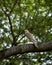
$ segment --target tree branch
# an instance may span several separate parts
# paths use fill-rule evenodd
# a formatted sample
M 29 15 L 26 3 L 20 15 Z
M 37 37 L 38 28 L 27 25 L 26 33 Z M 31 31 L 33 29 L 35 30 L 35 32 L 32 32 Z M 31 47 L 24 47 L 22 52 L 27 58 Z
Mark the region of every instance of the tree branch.
M 8 17 L 10 28 L 11 34 L 13 38 L 13 41 L 12 46 L 14 45 L 14 41 L 16 43 L 14 32 L 12 26 L 11 19 L 10 18 L 10 14 L 7 14 L 6 11 L 5 12 L 3 8 L 2 10 L 7 17 Z
M 29 44 L 20 45 L 14 46 L 6 50 L 1 50 L 0 53 L 0 59 L 8 58 L 9 57 L 13 55 L 26 53 L 33 52 L 40 52 L 51 51 L 52 49 L 52 42 L 47 43 L 39 44 L 38 43 L 38 48 L 37 48 L 32 44 L 29 43 Z

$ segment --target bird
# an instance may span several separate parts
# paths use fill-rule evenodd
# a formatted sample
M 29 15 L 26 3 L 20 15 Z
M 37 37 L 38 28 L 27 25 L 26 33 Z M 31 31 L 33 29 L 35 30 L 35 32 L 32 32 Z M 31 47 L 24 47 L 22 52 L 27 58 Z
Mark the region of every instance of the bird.
M 34 37 L 32 33 L 30 33 L 26 28 L 25 33 L 25 34 L 30 41 L 31 43 L 32 41 L 34 45 L 37 49 L 38 47 L 38 46 Z

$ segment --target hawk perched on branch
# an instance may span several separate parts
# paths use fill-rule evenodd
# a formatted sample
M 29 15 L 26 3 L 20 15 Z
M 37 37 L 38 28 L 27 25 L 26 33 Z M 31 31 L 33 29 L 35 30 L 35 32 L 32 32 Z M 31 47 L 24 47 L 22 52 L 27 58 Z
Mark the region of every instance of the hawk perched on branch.
M 32 34 L 27 30 L 25 30 L 25 34 L 30 41 L 33 42 L 34 46 L 37 48 L 38 48 L 37 44 L 34 37 L 33 38 L 33 34 Z

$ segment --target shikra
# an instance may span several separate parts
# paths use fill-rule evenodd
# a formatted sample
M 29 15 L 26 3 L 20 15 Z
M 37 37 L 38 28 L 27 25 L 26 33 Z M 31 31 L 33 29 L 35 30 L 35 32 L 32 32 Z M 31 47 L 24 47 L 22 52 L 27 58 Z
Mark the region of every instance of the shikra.
M 25 34 L 30 41 L 33 42 L 34 45 L 37 49 L 38 47 L 38 46 L 36 42 L 34 36 L 33 38 L 33 34 L 32 34 L 27 30 L 25 30 Z

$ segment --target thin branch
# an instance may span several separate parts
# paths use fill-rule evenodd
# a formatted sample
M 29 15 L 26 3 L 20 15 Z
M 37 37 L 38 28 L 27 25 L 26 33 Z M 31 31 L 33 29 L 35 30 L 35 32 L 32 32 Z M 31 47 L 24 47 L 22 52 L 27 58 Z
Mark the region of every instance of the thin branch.
M 13 39 L 13 43 L 16 42 L 15 39 L 14 32 L 12 27 L 11 18 L 10 20 L 10 15 L 6 13 L 6 10 L 5 12 L 3 8 L 2 10 L 8 18 L 10 26 L 11 36 L 12 34 Z
M 19 44 L 21 40 L 26 36 L 24 34 L 17 43 Z
M 21 5 L 20 7 L 21 0 L 18 0 L 18 4 L 19 8 L 20 17 L 19 28 L 19 33 L 20 35 L 21 23 Z

